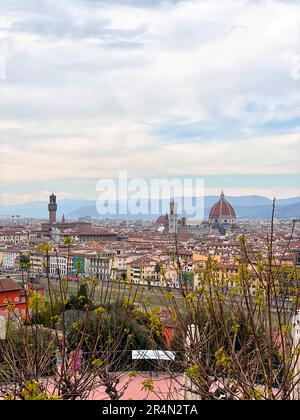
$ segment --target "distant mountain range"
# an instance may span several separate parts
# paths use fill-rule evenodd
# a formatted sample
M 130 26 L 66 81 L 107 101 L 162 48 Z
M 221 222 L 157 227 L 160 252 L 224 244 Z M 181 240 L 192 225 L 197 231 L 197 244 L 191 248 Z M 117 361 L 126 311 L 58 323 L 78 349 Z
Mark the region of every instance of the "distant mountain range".
M 262 196 L 254 196 L 226 196 L 226 198 L 232 205 L 235 208 L 238 218 L 261 219 L 269 219 L 271 215 L 272 205 L 272 200 Z M 88 216 L 92 218 L 100 218 L 98 213 L 96 207 L 96 202 L 93 200 L 69 200 L 63 200 L 58 202 L 58 218 L 61 218 L 63 214 L 69 219 L 76 219 Z M 0 205 L 0 218 L 10 217 L 13 215 L 19 215 L 26 218 L 48 218 L 48 202 L 38 201 L 14 205 Z M 277 200 L 276 209 L 276 217 L 282 219 L 300 218 L 300 197 L 292 197 L 294 198 L 281 199 Z M 204 214 L 206 218 L 212 205 L 219 199 L 219 196 L 212 195 L 204 197 Z M 164 200 L 159 203 L 153 200 L 151 202 L 142 198 L 141 203 L 149 207 L 154 205 L 158 208 L 166 210 L 168 207 L 169 200 Z M 126 218 L 131 219 L 140 218 L 154 218 L 161 213 L 165 213 L 167 211 L 162 211 L 150 216 L 146 214 L 137 216 L 133 216 L 129 214 L 124 216 L 102 216 L 101 218 Z M 113 202 L 118 207 L 122 202 Z

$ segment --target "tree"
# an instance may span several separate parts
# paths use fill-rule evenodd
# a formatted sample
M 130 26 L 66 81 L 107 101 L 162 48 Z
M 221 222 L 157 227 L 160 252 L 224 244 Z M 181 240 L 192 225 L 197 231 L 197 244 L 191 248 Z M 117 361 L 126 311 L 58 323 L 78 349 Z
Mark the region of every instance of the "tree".
M 7 339 L 0 346 L 0 398 L 19 399 L 40 399 L 56 397 L 69 400 L 86 399 L 94 389 L 101 387 L 110 399 L 120 399 L 135 376 L 135 370 L 141 365 L 132 363 L 130 350 L 148 348 L 175 352 L 175 360 L 161 363 L 160 368 L 176 383 L 181 387 L 183 398 L 214 399 L 256 399 L 271 400 L 296 398 L 300 383 L 299 361 L 300 353 L 299 342 L 293 333 L 294 314 L 299 310 L 299 269 L 295 266 L 283 264 L 294 235 L 295 221 L 291 227 L 291 234 L 281 255 L 275 255 L 274 248 L 275 229 L 274 224 L 274 201 L 272 220 L 264 251 L 259 254 L 252 249 L 244 235 L 239 238 L 240 252 L 238 263 L 238 272 L 228 279 L 228 287 L 224 289 L 224 277 L 219 275 L 215 262 L 210 257 L 204 266 L 198 266 L 189 276 L 194 282 L 186 281 L 187 264 L 179 256 L 176 235 L 172 270 L 176 271 L 180 287 L 176 290 L 169 288 L 156 288 L 150 294 L 147 288 L 132 284 L 122 278 L 105 282 L 97 278 L 83 279 L 74 297 L 70 296 L 67 277 L 62 276 L 60 272 L 57 286 L 52 284 L 49 273 L 49 255 L 59 256 L 47 243 L 40 248 L 45 255 L 48 301 L 33 292 L 26 292 L 26 306 L 31 312 L 31 322 L 24 323 L 16 313 L 14 305 L 8 304 L 9 313 Z M 162 307 L 175 332 L 171 343 L 167 342 L 161 315 Z M 153 385 L 151 379 L 145 379 L 143 387 L 152 393 Z M 166 270 L 160 270 L 160 274 L 167 285 Z M 67 243 L 68 260 L 71 254 L 72 242 Z
M 86 284 L 81 284 L 79 288 L 77 296 L 72 295 L 70 296 L 66 305 L 66 310 L 70 310 L 72 309 L 84 311 L 89 310 L 91 305 L 93 304 L 89 300 L 88 293 L 88 289 Z
M 45 256 L 45 271 L 47 279 L 47 294 L 50 300 L 46 301 L 37 294 L 27 292 L 26 297 L 26 311 L 31 311 L 31 321 L 25 323 L 17 314 L 14 305 L 8 305 L 10 316 L 9 322 L 14 321 L 7 334 L 7 339 L 1 344 L 0 376 L 0 398 L 25 399 L 32 394 L 38 399 L 57 397 L 65 400 L 86 399 L 94 389 L 104 386 L 109 398 L 118 399 L 122 396 L 133 377 L 133 372 L 120 386 L 121 380 L 129 370 L 130 353 L 133 337 L 143 340 L 145 336 L 133 316 L 139 289 L 133 290 L 130 284 L 125 281 L 100 282 L 98 278 L 83 279 L 75 297 L 70 297 L 68 276 L 62 276 L 59 267 L 58 250 L 53 249 L 47 243 L 38 247 Z M 49 265 L 50 255 L 56 256 L 58 271 L 58 283 L 51 283 Z M 67 259 L 69 263 L 73 242 L 65 239 L 63 245 L 67 247 Z M 110 306 L 117 301 L 115 310 Z M 70 323 L 70 314 L 72 312 L 72 322 Z
M 185 398 L 215 399 L 249 399 L 280 400 L 293 398 L 295 388 L 299 386 L 300 380 L 299 363 L 300 351 L 299 344 L 292 335 L 292 318 L 299 308 L 299 271 L 291 265 L 288 270 L 283 263 L 285 255 L 288 253 L 296 222 L 292 222 L 290 237 L 281 256 L 274 256 L 274 201 L 270 233 L 266 239 L 266 249 L 263 255 L 257 255 L 251 248 L 245 236 L 240 236 L 240 258 L 238 272 L 230 281 L 228 292 L 224 293 L 224 279 L 220 278 L 213 261 L 209 258 L 204 268 L 199 267 L 194 274 L 198 279 L 198 284 L 195 288 L 183 281 L 183 265 L 177 253 L 177 271 L 180 282 L 180 287 L 177 293 L 163 290 L 161 294 L 162 305 L 167 309 L 173 321 L 176 333 L 172 344 L 169 349 L 183 349 L 181 355 L 177 355 L 175 364 L 169 370 L 170 376 L 176 380 L 175 372 L 181 371 L 185 378 L 184 392 Z M 292 286 L 284 288 L 286 294 L 282 296 L 282 278 Z M 287 291 L 293 292 L 288 296 Z

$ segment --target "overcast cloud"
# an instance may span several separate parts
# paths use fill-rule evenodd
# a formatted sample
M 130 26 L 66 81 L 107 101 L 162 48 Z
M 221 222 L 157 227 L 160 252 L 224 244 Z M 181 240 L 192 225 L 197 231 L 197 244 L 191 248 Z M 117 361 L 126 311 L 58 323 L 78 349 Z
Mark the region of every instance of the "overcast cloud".
M 12 202 L 40 197 L 46 189 L 60 191 L 65 197 L 92 197 L 97 178 L 117 175 L 118 170 L 128 170 L 130 176 L 181 176 L 218 177 L 215 185 L 209 184 L 209 193 L 222 186 L 222 177 L 233 180 L 226 184 L 228 193 L 254 192 L 282 196 L 300 194 L 299 182 L 300 136 L 300 73 L 298 80 L 294 67 L 300 54 L 300 3 L 293 1 L 264 0 L 260 1 L 238 0 L 151 1 L 43 0 L 0 0 L 0 53 L 5 65 L 5 73 L 0 81 L 1 191 L 3 201 Z M 74 180 L 80 181 L 81 189 L 74 187 Z M 249 187 L 248 177 L 253 177 L 253 185 Z M 245 180 L 244 186 L 236 180 L 240 177 Z

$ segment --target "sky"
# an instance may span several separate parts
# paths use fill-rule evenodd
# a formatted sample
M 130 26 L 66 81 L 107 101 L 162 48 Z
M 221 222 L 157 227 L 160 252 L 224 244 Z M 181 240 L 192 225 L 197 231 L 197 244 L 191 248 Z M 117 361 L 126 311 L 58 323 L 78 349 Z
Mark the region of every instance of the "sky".
M 1 203 L 11 204 L 45 199 L 54 190 L 59 198 L 97 198 L 96 186 L 98 180 L 109 177 L 116 178 L 119 171 L 127 171 L 129 178 L 187 177 L 204 179 L 205 194 L 217 194 L 223 188 L 227 195 L 246 195 L 254 194 L 282 198 L 300 195 L 300 2 L 292 0 L 188 0 L 184 1 L 136 0 L 0 0 L 0 195 Z

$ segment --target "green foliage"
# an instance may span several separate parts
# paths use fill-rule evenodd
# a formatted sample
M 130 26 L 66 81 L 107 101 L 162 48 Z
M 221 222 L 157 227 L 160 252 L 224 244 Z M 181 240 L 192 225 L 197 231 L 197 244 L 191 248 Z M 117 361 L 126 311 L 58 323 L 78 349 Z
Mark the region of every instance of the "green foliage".
M 163 334 L 163 327 L 159 316 L 160 310 L 160 308 L 154 308 L 156 307 L 152 308 L 151 309 L 149 313 L 150 328 L 152 336 L 155 337 L 161 337 Z
M 63 239 L 62 244 L 69 247 L 73 245 L 75 242 L 75 240 L 71 237 L 69 236 L 67 236 Z
M 148 332 L 149 326 L 147 318 L 135 312 L 134 308 L 126 308 L 120 303 L 116 303 L 111 305 L 101 306 L 92 311 L 86 315 L 82 312 L 78 319 L 78 312 L 74 311 L 70 311 L 66 312 L 66 322 L 68 343 L 76 345 L 76 343 L 81 342 L 81 347 L 84 352 L 88 352 L 96 347 L 97 359 L 103 360 L 107 355 L 107 350 L 109 350 L 109 355 L 113 360 L 115 356 L 115 352 L 123 352 L 123 355 L 119 356 L 118 368 L 127 365 L 131 360 L 131 355 L 129 350 L 150 348 L 150 344 Z M 76 328 L 71 327 L 76 322 Z
M 107 314 L 107 310 L 103 307 L 99 307 L 95 309 L 94 312 L 96 317 L 98 318 L 102 316 L 103 314 Z
M 88 292 L 88 288 L 86 284 L 81 284 L 77 296 L 72 295 L 68 300 L 66 303 L 65 308 L 67 310 L 75 310 L 86 311 L 90 307 L 91 303 L 89 299 Z
M 20 258 L 19 264 L 21 269 L 24 270 L 29 270 L 30 266 L 31 266 L 30 261 L 30 256 L 26 254 L 22 254 L 21 253 Z
M 94 359 L 96 360 L 93 360 L 91 364 L 92 364 L 93 368 L 97 370 L 103 366 L 105 362 L 104 361 L 99 359 Z
M 195 365 L 188 368 L 187 368 L 185 372 L 188 377 L 192 379 L 197 380 L 200 378 L 200 367 L 199 365 Z
M 62 306 L 61 299 L 59 299 L 55 293 L 51 292 L 52 308 L 51 306 L 49 297 L 42 302 L 40 301 L 35 303 L 37 304 L 36 309 L 37 309 L 33 315 L 32 319 L 33 323 L 42 325 L 48 328 L 54 328 L 58 322 L 60 318 L 62 310 Z
M 45 305 L 46 301 L 46 297 L 40 294 L 35 291 L 30 291 L 29 294 L 29 308 L 31 309 L 33 317 L 34 316 L 36 316 L 44 310 Z
M 223 347 L 222 347 L 215 352 L 216 365 L 228 369 L 230 369 L 232 364 L 231 361 L 231 360 L 226 353 Z
M 47 392 L 42 390 L 41 387 L 40 383 L 38 381 L 32 380 L 33 381 L 29 381 L 25 382 L 23 391 L 21 393 L 21 398 L 24 400 L 58 400 L 61 398 L 57 396 L 52 396 L 47 393 Z M 9 395 L 6 399 L 11 399 Z
M 263 400 L 263 395 L 262 391 L 259 390 L 254 388 L 249 388 L 247 391 L 247 395 L 248 399 L 253 400 Z
M 154 392 L 154 383 L 152 379 L 151 378 L 147 378 L 149 379 L 146 379 L 141 383 L 142 387 L 141 389 L 146 391 L 149 392 Z

